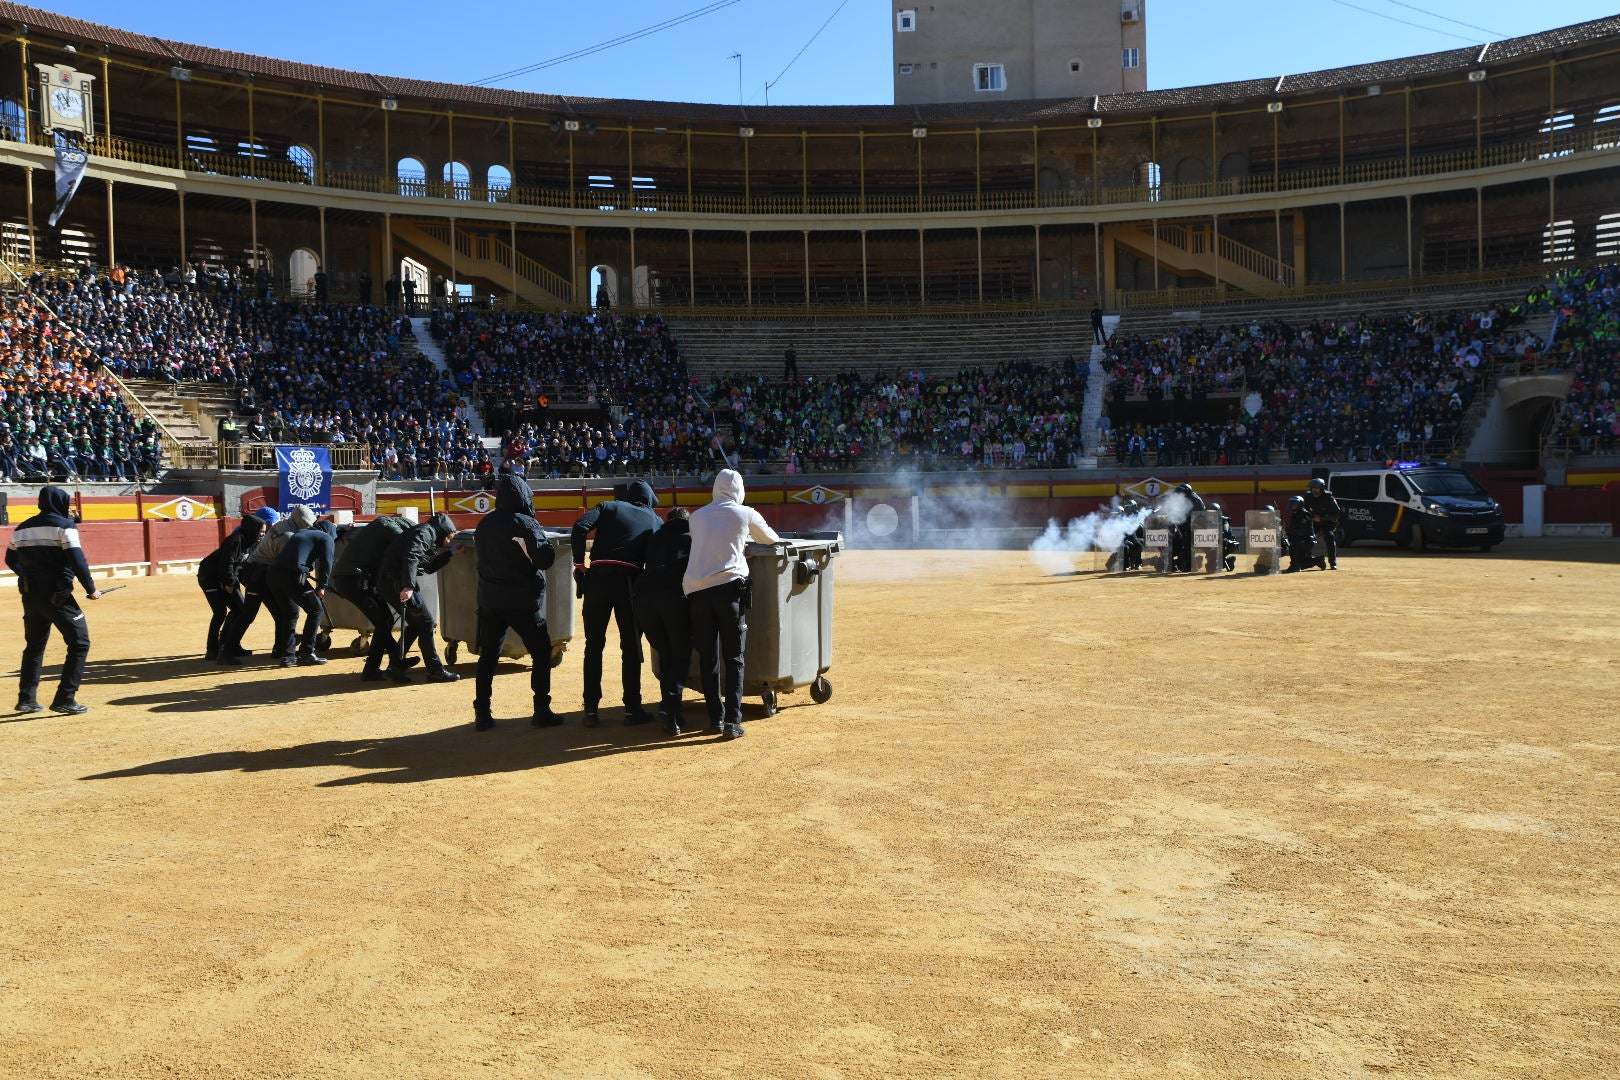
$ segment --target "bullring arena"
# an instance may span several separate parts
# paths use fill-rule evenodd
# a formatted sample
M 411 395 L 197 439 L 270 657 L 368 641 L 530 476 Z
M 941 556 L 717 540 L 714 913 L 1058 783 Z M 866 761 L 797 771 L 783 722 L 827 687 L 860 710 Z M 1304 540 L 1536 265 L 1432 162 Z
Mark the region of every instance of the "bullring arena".
M 179 42 L 0 1 L 0 544 L 12 542 L 46 483 L 66 489 L 104 597 L 83 603 L 93 639 L 80 716 L 48 707 L 64 650 L 52 639 L 38 712 L 0 712 L 0 1078 L 587 1078 L 1596 1078 L 1620 1074 L 1615 707 L 1620 643 L 1620 17 L 1348 68 L 1169 90 L 909 105 L 768 107 L 567 97 L 334 69 Z M 501 661 L 491 731 L 474 731 L 469 649 L 451 659 L 461 683 L 363 681 L 353 628 L 332 628 L 325 666 L 273 664 L 268 614 L 250 627 L 243 666 L 207 660 L 198 564 L 255 511 L 289 504 L 294 453 L 333 520 L 446 514 L 475 528 L 502 471 L 525 470 L 539 523 L 562 530 L 631 479 L 648 479 L 663 513 L 705 505 L 719 467 L 743 472 L 752 506 L 784 533 L 839 533 L 844 547 L 814 587 L 831 593 L 830 691 L 747 697 L 741 741 L 706 734 L 691 690 L 686 735 L 623 725 L 610 632 L 601 728 L 586 728 L 579 628 L 552 673 L 558 728 L 530 727 L 527 658 Z M 1188 483 L 1243 527 L 1318 479 L 1356 505 L 1336 571 L 1203 573 L 1115 572 L 1095 524 Z M 17 579 L 0 572 L 0 676 L 20 676 Z

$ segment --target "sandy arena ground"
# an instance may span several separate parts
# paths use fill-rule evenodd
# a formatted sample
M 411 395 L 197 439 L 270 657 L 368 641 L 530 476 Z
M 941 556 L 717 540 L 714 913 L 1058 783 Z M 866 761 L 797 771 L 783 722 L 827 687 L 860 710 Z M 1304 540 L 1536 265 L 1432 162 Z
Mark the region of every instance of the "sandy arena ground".
M 557 672 L 556 697 L 571 726 L 537 732 L 526 725 L 526 676 L 509 664 L 495 686 L 499 729 L 479 736 L 470 727 L 471 686 L 362 684 L 346 651 L 324 670 L 222 669 L 198 661 L 205 608 L 191 579 L 144 579 L 88 608 L 95 641 L 85 717 L 0 715 L 0 1077 L 30 1078 L 568 1078 L 1599 1077 L 1620 1075 L 1620 897 L 1617 893 L 1620 645 L 1620 541 L 1510 542 L 1494 555 L 1349 551 L 1342 571 L 1276 578 L 1044 577 L 1024 553 L 848 553 L 841 562 L 833 700 L 818 707 L 799 693 L 735 744 L 619 726 L 616 707 L 598 732 L 580 728 L 578 643 Z M 15 594 L 0 595 L 10 677 L 21 642 Z

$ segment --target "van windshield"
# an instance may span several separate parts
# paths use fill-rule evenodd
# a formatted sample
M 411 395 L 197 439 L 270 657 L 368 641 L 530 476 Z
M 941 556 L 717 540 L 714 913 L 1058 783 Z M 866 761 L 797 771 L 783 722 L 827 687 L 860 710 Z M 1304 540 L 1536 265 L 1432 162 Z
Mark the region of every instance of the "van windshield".
M 1413 472 L 1404 474 L 1406 478 L 1421 494 L 1451 496 L 1483 496 L 1487 493 L 1470 475 L 1459 471 L 1448 471 L 1444 472 Z

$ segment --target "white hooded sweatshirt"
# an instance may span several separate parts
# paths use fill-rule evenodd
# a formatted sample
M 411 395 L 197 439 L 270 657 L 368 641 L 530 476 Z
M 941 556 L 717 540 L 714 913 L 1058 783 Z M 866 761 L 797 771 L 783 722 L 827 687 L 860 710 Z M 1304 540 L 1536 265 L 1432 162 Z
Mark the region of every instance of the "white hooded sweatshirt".
M 743 505 L 745 493 L 742 477 L 735 470 L 725 469 L 714 480 L 712 503 L 693 511 L 690 523 L 691 551 L 687 569 L 683 579 L 683 592 L 687 595 L 750 576 L 744 547 L 750 538 L 760 543 L 775 543 L 781 540 L 757 511 Z

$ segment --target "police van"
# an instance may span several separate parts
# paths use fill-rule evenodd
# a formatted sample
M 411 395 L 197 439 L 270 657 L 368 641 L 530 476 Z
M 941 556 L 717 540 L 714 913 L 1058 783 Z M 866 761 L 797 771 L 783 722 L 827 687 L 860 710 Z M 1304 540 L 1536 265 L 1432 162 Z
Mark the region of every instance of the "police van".
M 1327 477 L 1329 489 L 1341 506 L 1342 543 L 1348 546 L 1360 540 L 1387 540 L 1404 549 L 1425 550 L 1430 547 L 1474 547 L 1486 552 L 1503 540 L 1505 526 L 1498 504 L 1467 471 L 1441 463 L 1390 462 L 1385 467 L 1333 470 Z

